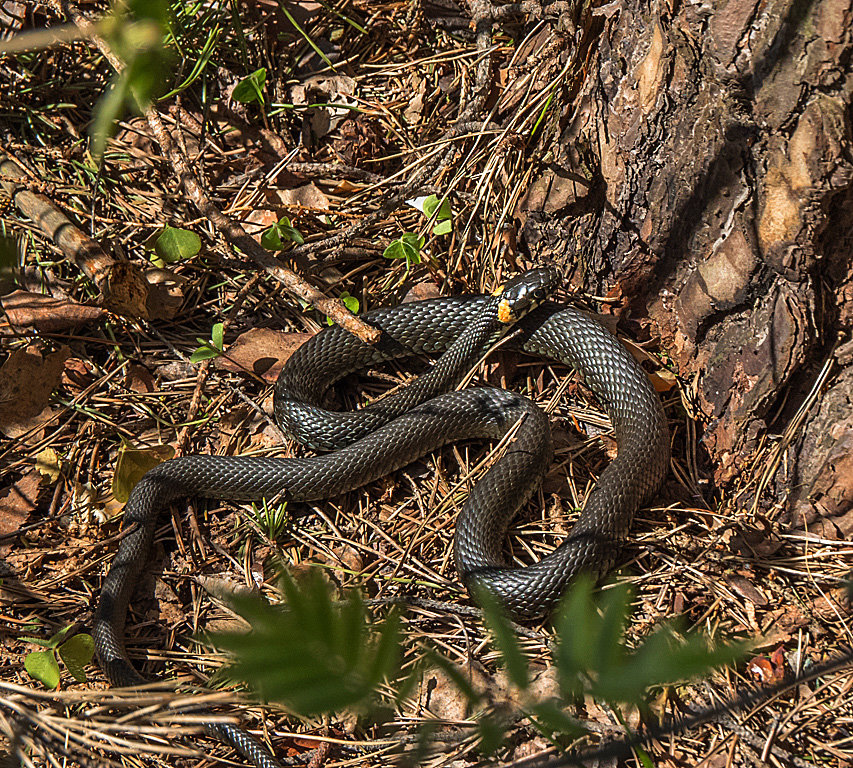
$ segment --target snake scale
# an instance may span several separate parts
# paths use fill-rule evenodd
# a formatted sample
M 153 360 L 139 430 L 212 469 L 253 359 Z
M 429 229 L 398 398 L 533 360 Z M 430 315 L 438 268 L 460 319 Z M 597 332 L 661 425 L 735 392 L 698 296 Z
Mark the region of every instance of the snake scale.
M 297 501 L 319 500 L 357 488 L 403 466 L 450 441 L 472 438 L 499 438 L 514 430 L 502 456 L 474 487 L 457 519 L 454 549 L 456 567 L 465 585 L 488 587 L 514 616 L 524 619 L 543 615 L 556 604 L 572 577 L 582 571 L 601 576 L 612 567 L 637 509 L 657 491 L 669 466 L 669 435 L 661 404 L 645 372 L 620 343 L 595 318 L 573 307 L 542 301 L 561 281 L 554 268 L 539 268 L 515 278 L 492 295 L 471 295 L 422 301 L 367 312 L 362 318 L 382 331 L 380 343 L 371 347 L 337 326 L 323 330 L 299 348 L 287 362 L 277 382 L 274 401 L 276 420 L 294 439 L 314 448 L 333 451 L 311 458 L 188 456 L 170 460 L 149 471 L 133 490 L 124 513 L 125 534 L 103 585 L 94 620 L 95 652 L 112 686 L 135 686 L 145 681 L 128 660 L 124 644 L 124 628 L 129 600 L 148 558 L 160 512 L 175 500 L 190 496 L 235 500 L 277 497 Z M 525 397 L 488 386 L 449 392 L 509 326 L 516 330 L 508 346 L 573 366 L 603 404 L 613 424 L 619 454 L 602 473 L 579 518 L 566 540 L 541 561 L 524 567 L 509 567 L 502 551 L 510 520 L 536 489 L 553 456 L 547 416 Z M 432 370 L 393 396 L 351 413 L 326 411 L 322 404 L 330 385 L 348 373 L 392 359 L 423 354 L 442 354 Z M 233 725 L 210 725 L 207 730 L 235 748 L 259 768 L 274 768 L 278 764 L 256 739 Z

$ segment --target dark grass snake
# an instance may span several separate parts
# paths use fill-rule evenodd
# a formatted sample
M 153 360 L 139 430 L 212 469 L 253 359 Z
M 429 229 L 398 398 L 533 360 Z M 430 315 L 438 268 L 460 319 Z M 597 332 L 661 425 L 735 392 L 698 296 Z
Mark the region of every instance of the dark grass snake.
M 669 434 L 660 402 L 645 372 L 619 342 L 594 318 L 572 307 L 540 302 L 560 281 L 556 269 L 542 268 L 517 277 L 493 295 L 474 295 L 414 302 L 365 314 L 364 319 L 383 331 L 381 343 L 371 347 L 337 326 L 319 333 L 291 355 L 275 386 L 275 416 L 286 433 L 310 447 L 334 451 L 312 458 L 188 456 L 168 461 L 149 471 L 135 487 L 124 510 L 125 535 L 103 585 L 94 620 L 96 654 L 112 686 L 135 686 L 145 681 L 130 664 L 124 645 L 124 628 L 129 599 L 147 562 L 159 514 L 170 502 L 190 496 L 237 500 L 277 497 L 297 501 L 321 500 L 356 488 L 404 466 L 446 443 L 465 438 L 499 438 L 516 428 L 502 456 L 474 487 L 458 517 L 454 545 L 456 568 L 467 587 L 486 585 L 517 618 L 538 617 L 552 608 L 573 576 L 582 571 L 601 576 L 612 567 L 637 509 L 659 488 L 669 465 Z M 512 518 L 537 487 L 550 462 L 552 454 L 548 417 L 527 399 L 500 389 L 482 387 L 449 393 L 511 324 L 517 332 L 509 344 L 533 355 L 554 359 L 574 367 L 605 407 L 613 425 L 619 453 L 604 471 L 567 539 L 542 561 L 525 567 L 508 567 L 503 553 L 506 530 Z M 348 414 L 321 408 L 328 388 L 346 374 L 396 357 L 444 353 L 431 371 L 395 395 Z M 234 725 L 209 725 L 207 731 L 233 746 L 259 768 L 279 765 L 258 741 Z

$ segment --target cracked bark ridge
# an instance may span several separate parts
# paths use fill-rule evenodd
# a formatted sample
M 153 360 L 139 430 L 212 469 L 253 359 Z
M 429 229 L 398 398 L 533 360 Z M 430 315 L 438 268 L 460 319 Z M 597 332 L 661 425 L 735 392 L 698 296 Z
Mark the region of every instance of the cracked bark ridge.
M 626 0 L 619 12 L 606 17 L 584 87 L 564 121 L 549 175 L 574 180 L 571 193 L 559 196 L 549 211 L 527 200 L 525 234 L 534 253 L 555 252 L 576 265 L 573 282 L 595 292 L 626 296 L 627 310 L 649 335 L 658 335 L 683 377 L 698 378 L 697 406 L 704 419 L 704 441 L 719 484 L 732 482 L 745 467 L 765 431 L 781 432 L 808 390 L 808 382 L 837 340 L 853 328 L 853 139 L 850 132 L 853 84 L 853 0 L 730 0 L 714 4 L 650 5 Z M 853 423 L 832 416 L 851 396 L 850 362 L 838 363 L 830 397 L 818 399 L 806 430 L 820 430 L 792 446 L 797 489 L 789 501 L 801 521 L 823 513 L 815 507 L 832 494 L 832 515 L 842 514 L 853 505 L 853 475 L 847 463 L 830 460 L 853 445 Z

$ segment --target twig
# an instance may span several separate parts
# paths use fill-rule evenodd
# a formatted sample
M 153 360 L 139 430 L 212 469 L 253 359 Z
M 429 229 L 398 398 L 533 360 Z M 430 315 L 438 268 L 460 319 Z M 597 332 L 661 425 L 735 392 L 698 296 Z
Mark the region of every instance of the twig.
M 62 212 L 49 198 L 28 188 L 25 184 L 33 182 L 29 174 L 15 161 L 7 156 L 0 156 L 0 186 L 11 199 L 21 214 L 32 220 L 83 273 L 96 285 L 101 294 L 102 304 L 111 311 L 131 317 L 149 317 L 146 303 L 149 287 L 142 273 L 129 263 L 116 261 Z M 119 285 L 123 286 L 121 292 L 110 289 Z

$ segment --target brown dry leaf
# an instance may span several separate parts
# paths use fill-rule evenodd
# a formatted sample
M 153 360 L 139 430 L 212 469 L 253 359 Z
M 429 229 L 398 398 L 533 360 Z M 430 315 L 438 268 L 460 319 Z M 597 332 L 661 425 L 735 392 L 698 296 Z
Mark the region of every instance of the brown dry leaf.
M 552 215 L 587 195 L 589 191 L 589 182 L 578 175 L 562 169 L 560 171 L 550 170 L 542 173 L 529 187 L 527 191 L 520 199 L 516 208 L 515 214 L 523 223 L 530 213 Z
M 263 232 L 278 223 L 280 217 L 276 211 L 266 208 L 257 207 L 239 218 L 246 224 L 256 225 L 257 226 L 247 227 L 247 231 L 251 234 L 256 235 Z
M 117 262 L 111 265 L 107 287 L 104 293 L 106 306 L 116 313 L 133 318 L 149 319 L 148 301 L 150 287 L 142 272 L 135 266 L 126 262 Z
M 677 382 L 677 376 L 666 368 L 660 368 L 659 370 L 648 374 L 657 393 L 663 393 L 668 392 L 676 386 Z
M 6 35 L 11 34 L 12 31 L 22 29 L 26 22 L 27 10 L 27 4 L 23 2 L 17 2 L 13 0 L 6 0 L 6 2 L 0 3 L 0 28 L 6 29 Z
M 331 203 L 329 199 L 322 190 L 313 183 L 309 183 L 302 186 L 291 189 L 277 191 L 276 196 L 284 206 L 301 206 L 307 208 L 326 210 L 330 208 Z
M 335 128 L 352 113 L 346 107 L 355 106 L 355 102 L 351 97 L 357 86 L 356 80 L 344 75 L 320 75 L 310 77 L 291 88 L 291 97 L 294 105 L 306 105 L 324 103 L 322 107 L 310 107 L 303 112 L 303 136 L 309 146 Z M 339 104 L 345 106 L 333 106 Z
M 93 367 L 89 362 L 76 358 L 68 358 L 65 362 L 61 378 L 61 382 L 72 394 L 77 395 L 93 383 L 95 379 Z
M 111 495 L 103 502 L 102 509 L 103 519 L 107 521 L 113 520 L 121 514 L 125 505 L 123 503 Z
M 725 577 L 725 581 L 732 587 L 733 591 L 756 606 L 761 607 L 768 605 L 767 599 L 748 578 L 735 574 L 730 574 Z
M 228 348 L 225 355 L 215 359 L 216 367 L 239 373 L 253 373 L 269 382 L 275 381 L 284 363 L 302 343 L 311 338 L 311 334 L 278 331 L 266 328 L 254 328 L 242 334 Z
M 414 78 L 417 80 L 410 84 L 411 91 L 415 94 L 403 112 L 403 116 L 407 124 L 412 126 L 420 122 L 421 117 L 423 110 L 423 103 L 427 90 L 427 79 Z
M 3 297 L 0 301 L 11 326 L 18 328 L 32 327 L 41 332 L 50 333 L 60 332 L 90 322 L 98 320 L 105 314 L 105 310 L 99 307 L 83 305 L 68 299 L 62 299 L 20 290 Z
M 744 526 L 730 538 L 729 543 L 733 552 L 747 556 L 755 556 L 768 557 L 774 554 L 783 546 L 784 542 L 776 537 L 771 530 L 764 528 L 748 528 Z
M 0 429 L 7 437 L 16 438 L 46 422 L 53 413 L 47 406 L 50 395 L 59 382 L 69 351 L 66 347 L 43 358 L 38 345 L 31 345 L 25 349 L 14 350 L 0 369 Z
M 425 281 L 416 284 L 409 290 L 403 299 L 402 303 L 407 303 L 440 297 L 440 288 L 433 282 L 429 281 Z
M 333 189 L 333 192 L 337 195 L 341 195 L 343 196 L 364 188 L 345 179 L 340 181 L 339 181 Z
M 155 385 L 153 377 L 149 370 L 143 366 L 138 364 L 130 364 L 126 370 L 125 381 L 125 386 L 129 389 L 140 394 L 146 394 L 154 391 Z
M 750 661 L 747 667 L 747 671 L 754 681 L 763 684 L 767 684 L 781 681 L 784 677 L 784 668 L 780 668 L 773 664 L 771 660 L 766 657 L 756 657 Z
M 610 461 L 614 460 L 618 454 L 618 445 L 615 439 L 609 435 L 603 434 L 599 434 L 598 436 L 602 443 L 607 457 Z
M 184 287 L 186 279 L 167 269 L 148 269 L 144 275 L 148 283 L 148 293 L 146 301 L 146 308 L 148 315 L 151 319 L 161 319 L 168 320 L 173 319 L 182 306 L 184 299 Z
M 348 544 L 344 544 L 340 546 L 332 549 L 333 553 L 341 564 L 352 572 L 357 574 L 362 572 L 364 568 L 364 562 L 360 552 L 354 547 Z
M 40 480 L 40 474 L 36 469 L 32 469 L 18 481 L 0 492 L 0 537 L 13 534 L 25 524 L 30 514 L 38 508 L 39 494 L 43 490 Z M 0 555 L 7 554 L 15 540 L 0 538 Z

